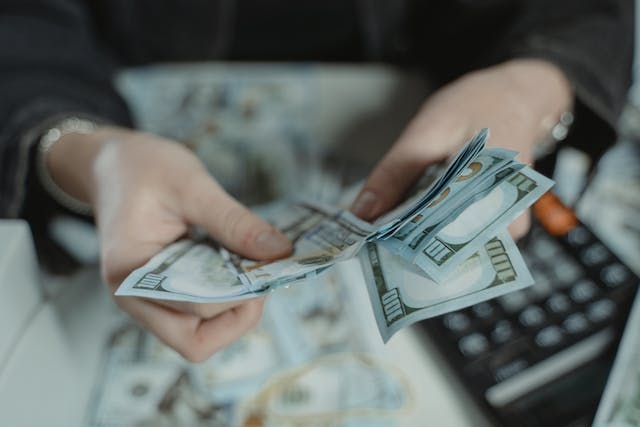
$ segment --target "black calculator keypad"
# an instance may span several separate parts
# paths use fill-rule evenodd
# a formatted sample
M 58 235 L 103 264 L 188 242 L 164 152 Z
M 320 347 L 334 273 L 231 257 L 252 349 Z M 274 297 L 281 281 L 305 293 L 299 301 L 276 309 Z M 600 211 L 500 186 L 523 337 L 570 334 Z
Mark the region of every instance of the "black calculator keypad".
M 506 420 L 499 415 L 504 408 L 494 408 L 485 398 L 488 390 L 497 385 L 536 371 L 542 364 L 551 364 L 555 355 L 570 352 L 591 337 L 614 325 L 622 324 L 639 280 L 587 227 L 579 223 L 563 236 L 552 236 L 539 224 L 534 223 L 528 238 L 519 244 L 522 253 L 535 281 L 533 286 L 427 321 L 423 324 L 446 355 L 449 362 L 481 404 L 497 414 L 497 419 Z M 533 423 L 533 417 L 526 422 Z

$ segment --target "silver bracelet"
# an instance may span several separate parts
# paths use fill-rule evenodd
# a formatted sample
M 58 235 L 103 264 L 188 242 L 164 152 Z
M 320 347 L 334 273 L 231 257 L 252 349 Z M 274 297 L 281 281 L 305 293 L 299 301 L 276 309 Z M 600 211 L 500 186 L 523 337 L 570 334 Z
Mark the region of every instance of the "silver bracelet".
M 37 170 L 40 182 L 43 187 L 52 198 L 62 206 L 75 213 L 83 215 L 91 215 L 92 211 L 91 205 L 80 200 L 70 195 L 58 186 L 53 179 L 50 174 L 46 164 L 46 157 L 48 153 L 52 148 L 63 136 L 74 133 L 83 134 L 90 134 L 96 131 L 99 126 L 95 122 L 77 117 L 73 116 L 62 120 L 52 127 L 47 130 L 40 139 L 38 146 L 36 163 Z

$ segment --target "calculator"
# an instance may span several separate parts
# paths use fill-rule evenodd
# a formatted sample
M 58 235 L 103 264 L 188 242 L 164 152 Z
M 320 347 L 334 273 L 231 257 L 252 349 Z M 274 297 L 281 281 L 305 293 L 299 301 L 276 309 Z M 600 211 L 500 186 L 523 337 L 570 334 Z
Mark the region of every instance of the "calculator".
M 532 210 L 534 219 L 530 232 L 518 245 L 535 281 L 531 287 L 451 313 L 424 321 L 417 327 L 428 334 L 475 401 L 497 426 L 552 426 L 590 426 L 607 379 L 639 279 L 570 209 L 562 204 L 550 191 L 536 202 Z

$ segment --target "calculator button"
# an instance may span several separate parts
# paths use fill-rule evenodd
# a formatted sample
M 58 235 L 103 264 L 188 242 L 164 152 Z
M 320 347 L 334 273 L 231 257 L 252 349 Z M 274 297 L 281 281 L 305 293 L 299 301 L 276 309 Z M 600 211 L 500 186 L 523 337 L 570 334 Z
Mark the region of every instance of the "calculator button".
M 555 314 L 560 314 L 568 311 L 571 306 L 571 303 L 569 299 L 566 295 L 559 293 L 555 293 L 548 299 L 546 304 L 548 309 Z
M 534 305 L 526 308 L 520 315 L 519 318 L 520 323 L 525 327 L 533 327 L 538 326 L 545 322 L 546 318 L 546 314 L 544 310 L 539 307 Z
M 585 227 L 581 226 L 577 226 L 571 230 L 568 234 L 568 239 L 569 243 L 573 246 L 583 246 L 587 244 L 591 239 L 591 234 Z
M 604 268 L 601 272 L 601 278 L 605 284 L 609 287 L 613 288 L 619 286 L 625 282 L 630 276 L 630 272 L 626 267 L 619 263 L 616 263 L 611 265 Z
M 584 314 L 580 313 L 574 313 L 568 317 L 562 324 L 566 331 L 572 334 L 578 334 L 585 331 L 588 327 L 589 323 L 587 319 Z
M 454 332 L 461 332 L 467 329 L 470 325 L 470 320 L 468 316 L 464 313 L 454 312 L 444 316 L 443 321 L 446 328 Z
M 516 291 L 504 295 L 499 298 L 499 302 L 504 310 L 510 313 L 516 312 L 522 308 L 528 303 L 528 299 L 525 293 L 521 291 Z
M 509 343 L 501 347 L 499 352 L 493 352 L 488 361 L 488 365 L 493 375 L 496 382 L 500 382 L 524 370 L 531 365 L 532 360 L 531 356 L 535 353 L 535 349 L 528 340 L 513 340 Z
M 583 279 L 570 289 L 570 294 L 571 298 L 578 304 L 584 303 L 594 298 L 598 292 L 598 288 L 591 280 Z
M 532 297 L 537 299 L 541 299 L 546 297 L 553 292 L 553 288 L 549 279 L 546 275 L 540 274 L 534 276 L 535 283 L 527 290 Z
M 494 315 L 495 311 L 494 307 L 488 302 L 483 302 L 472 306 L 471 310 L 475 315 L 475 316 L 481 319 L 485 319 L 489 318 Z
M 499 383 L 523 371 L 530 366 L 530 362 L 523 357 L 518 357 L 502 365 L 494 367 L 493 371 L 493 375 L 496 382 Z
M 589 266 L 594 266 L 606 262 L 610 257 L 610 252 L 603 244 L 599 243 L 595 243 L 585 249 L 581 252 L 580 256 L 584 263 Z
M 616 306 L 614 302 L 608 299 L 603 299 L 589 305 L 586 312 L 588 319 L 595 323 L 603 321 L 608 319 L 613 316 L 616 310 Z
M 544 260 L 553 260 L 555 256 L 559 253 L 561 249 L 559 245 L 553 241 L 545 237 L 541 237 L 532 242 L 530 250 L 533 255 L 539 259 Z
M 582 276 L 583 270 L 581 266 L 571 258 L 567 257 L 561 257 L 558 261 L 553 271 L 557 279 L 556 284 L 560 287 L 564 287 L 572 285 Z
M 535 342 L 539 347 L 543 347 L 545 348 L 554 346 L 558 344 L 562 341 L 563 337 L 563 331 L 560 327 L 556 326 L 550 326 L 543 329 L 535 335 Z
M 470 358 L 475 357 L 487 351 L 489 347 L 489 343 L 485 336 L 479 333 L 473 333 L 473 334 L 466 336 L 459 340 L 458 344 L 460 352 L 465 356 Z
M 497 344 L 501 344 L 513 338 L 515 334 L 514 328 L 510 322 L 506 320 L 501 320 L 496 323 L 494 328 L 491 333 L 491 337 L 493 341 Z

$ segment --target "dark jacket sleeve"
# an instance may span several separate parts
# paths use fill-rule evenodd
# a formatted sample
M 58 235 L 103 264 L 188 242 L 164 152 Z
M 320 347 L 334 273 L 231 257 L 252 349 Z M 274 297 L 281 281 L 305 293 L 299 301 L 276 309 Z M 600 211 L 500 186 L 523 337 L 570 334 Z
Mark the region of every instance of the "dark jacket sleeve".
M 552 62 L 562 69 L 574 87 L 576 98 L 576 120 L 573 131 L 587 137 L 580 142 L 581 146 L 601 144 L 600 150 L 614 138 L 617 119 L 625 103 L 631 80 L 634 32 L 634 0 L 491 0 L 485 1 L 457 0 L 414 2 L 419 13 L 414 15 L 414 27 L 420 34 L 420 50 L 425 56 L 422 61 L 435 66 L 437 78 L 447 81 L 467 71 L 484 67 L 517 57 L 541 58 Z
M 77 0 L 0 0 L 0 180 L 0 217 L 15 217 L 19 215 L 25 202 L 30 165 L 34 144 L 41 132 L 54 121 L 66 115 L 82 115 L 124 125 L 130 124 L 130 117 L 126 105 L 114 90 L 111 82 L 115 66 L 104 50 L 100 48 L 93 32 L 92 21 L 84 2 Z
M 572 83 L 578 101 L 613 128 L 616 126 L 618 117 L 627 99 L 627 94 L 632 78 L 632 70 L 634 35 L 634 0 L 565 0 L 561 2 L 545 0 L 532 0 L 524 3 L 524 9 L 512 26 L 506 40 L 499 47 L 506 55 L 543 58 L 552 62 L 562 69 Z

